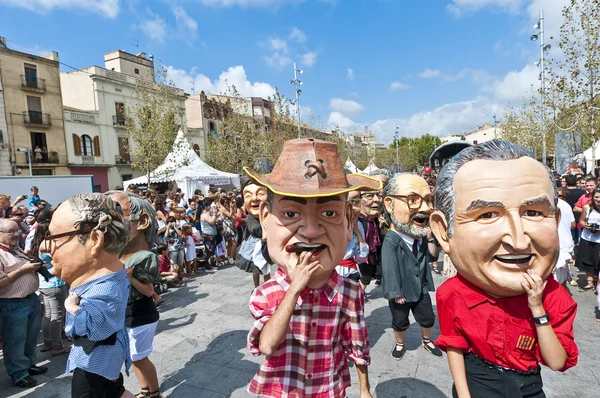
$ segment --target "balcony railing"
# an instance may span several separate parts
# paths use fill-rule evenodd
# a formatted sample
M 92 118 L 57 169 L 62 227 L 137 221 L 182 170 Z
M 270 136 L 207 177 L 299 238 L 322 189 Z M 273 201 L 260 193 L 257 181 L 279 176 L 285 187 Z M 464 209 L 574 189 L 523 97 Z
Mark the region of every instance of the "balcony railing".
M 57 152 L 53 151 L 47 152 L 37 152 L 37 153 L 33 150 L 30 155 L 31 155 L 31 160 L 33 165 L 40 164 L 55 164 L 66 163 L 66 158 L 59 156 Z M 28 165 L 29 161 L 26 155 L 25 157 L 25 161 Z
M 115 158 L 115 164 L 120 165 L 126 165 L 130 164 L 130 155 L 128 154 L 124 154 L 122 155 L 116 155 Z
M 26 126 L 45 127 L 51 127 L 52 125 L 51 118 L 51 114 L 44 113 L 37 111 L 23 111 L 24 123 Z
M 95 164 L 95 156 L 82 156 L 82 164 Z
M 118 127 L 125 127 L 127 120 L 127 118 L 123 115 L 114 115 L 112 116 L 113 120 L 113 126 Z
M 22 83 L 22 89 L 24 90 L 38 92 L 42 93 L 46 91 L 45 79 L 37 78 L 29 78 L 28 79 L 26 75 L 21 75 Z

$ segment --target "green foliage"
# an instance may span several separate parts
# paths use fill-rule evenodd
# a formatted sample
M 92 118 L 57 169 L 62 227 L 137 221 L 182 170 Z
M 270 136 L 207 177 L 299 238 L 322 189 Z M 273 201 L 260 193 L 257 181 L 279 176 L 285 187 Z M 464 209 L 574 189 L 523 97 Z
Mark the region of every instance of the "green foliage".
M 132 144 L 127 148 L 132 158 L 131 164 L 133 168 L 144 172 L 150 182 L 152 171 L 163 163 L 166 157 L 171 153 L 178 131 L 181 118 L 180 111 L 176 104 L 176 89 L 172 82 L 168 82 L 166 69 L 159 65 L 154 82 L 139 80 L 140 84 L 136 85 L 134 102 L 127 104 L 125 125 L 128 136 Z M 176 170 L 166 170 L 170 173 Z

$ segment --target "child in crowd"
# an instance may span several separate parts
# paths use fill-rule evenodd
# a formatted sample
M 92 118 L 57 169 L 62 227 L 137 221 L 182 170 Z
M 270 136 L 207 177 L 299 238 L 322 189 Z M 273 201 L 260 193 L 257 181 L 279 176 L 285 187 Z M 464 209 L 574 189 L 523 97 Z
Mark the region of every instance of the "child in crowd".
M 196 261 L 196 255 L 195 242 L 193 237 L 192 228 L 191 224 L 186 224 L 182 226 L 182 231 L 184 235 L 185 243 L 185 253 L 186 271 L 188 275 L 196 274 L 197 270 Z
M 173 285 L 177 287 L 181 283 L 181 279 L 177 272 L 175 272 L 171 264 L 168 254 L 168 248 L 165 244 L 157 246 L 157 251 L 159 259 L 159 266 L 161 281 L 167 283 L 167 285 Z
M 179 276 L 182 277 L 184 272 L 185 259 L 184 235 L 176 219 L 172 215 L 167 218 L 167 228 L 165 232 L 165 240 L 168 245 L 169 257 Z

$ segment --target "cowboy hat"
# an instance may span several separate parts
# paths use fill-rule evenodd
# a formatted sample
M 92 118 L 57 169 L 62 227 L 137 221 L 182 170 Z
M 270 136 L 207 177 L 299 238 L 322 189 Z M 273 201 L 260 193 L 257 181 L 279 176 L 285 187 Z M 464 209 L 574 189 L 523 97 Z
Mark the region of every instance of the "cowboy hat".
M 275 194 L 285 196 L 309 198 L 331 196 L 357 190 L 366 191 L 376 191 L 382 189 L 382 182 L 368 176 L 353 174 L 346 175 L 336 144 L 320 140 L 303 138 L 285 141 L 282 152 L 270 174 L 261 174 L 244 166 L 244 171 L 258 184 L 266 187 Z

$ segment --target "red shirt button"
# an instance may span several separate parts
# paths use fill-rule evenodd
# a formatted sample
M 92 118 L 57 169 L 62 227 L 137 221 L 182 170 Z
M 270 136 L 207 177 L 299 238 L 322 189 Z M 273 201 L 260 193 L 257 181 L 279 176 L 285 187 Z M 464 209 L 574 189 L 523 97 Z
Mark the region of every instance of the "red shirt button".
M 318 298 L 314 298 L 314 302 L 317 303 L 319 302 L 319 299 Z
M 316 322 L 312 322 L 311 326 L 316 327 L 317 325 L 317 323 Z
M 308 374 L 307 377 L 309 379 L 311 379 L 312 378 L 312 374 Z
M 309 352 L 312 352 L 310 353 L 314 352 L 314 348 L 310 347 L 312 348 L 309 348 Z

